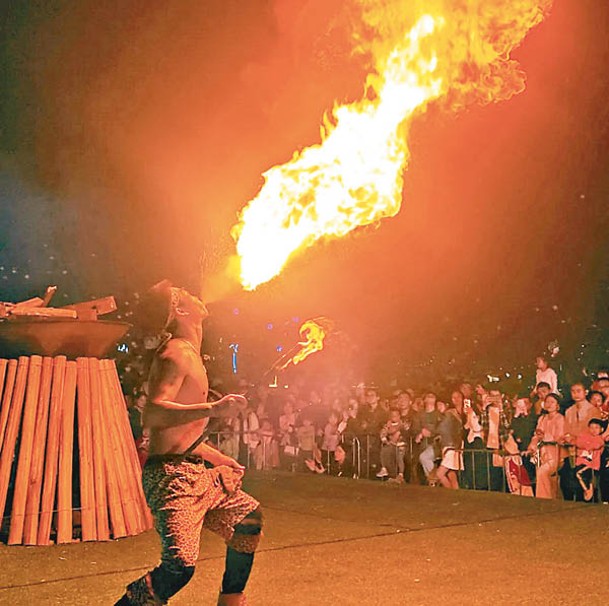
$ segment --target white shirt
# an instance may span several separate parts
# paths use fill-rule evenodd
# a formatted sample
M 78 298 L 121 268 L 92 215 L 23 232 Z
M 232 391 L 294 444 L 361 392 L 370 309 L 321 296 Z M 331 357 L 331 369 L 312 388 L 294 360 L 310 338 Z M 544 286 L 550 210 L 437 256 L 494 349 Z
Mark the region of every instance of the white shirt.
M 538 369 L 536 372 L 536 386 L 541 382 L 549 383 L 552 393 L 558 393 L 558 383 L 557 374 L 552 368 L 548 367 L 547 369 L 542 371 Z

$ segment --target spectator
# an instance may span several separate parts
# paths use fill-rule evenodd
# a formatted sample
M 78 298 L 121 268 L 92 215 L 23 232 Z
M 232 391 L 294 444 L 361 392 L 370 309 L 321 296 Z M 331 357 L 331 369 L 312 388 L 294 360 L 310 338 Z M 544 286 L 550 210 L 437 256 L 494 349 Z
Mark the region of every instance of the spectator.
M 544 405 L 545 397 L 552 392 L 551 388 L 549 384 L 545 382 L 539 382 L 536 386 L 532 393 L 535 398 L 534 405 L 534 411 L 536 416 L 539 417 L 544 410 Z
M 401 419 L 400 410 L 393 408 L 390 412 L 390 418 L 383 427 L 380 433 L 381 443 L 381 469 L 376 475 L 377 478 L 383 479 L 388 477 L 401 483 L 404 479 L 405 449 L 402 432 L 404 432 L 405 428 Z
M 463 425 L 461 415 L 452 403 L 445 411 L 436 428 L 437 434 L 440 440 L 442 458 L 438 468 L 437 475 L 438 480 L 445 488 L 454 489 L 459 489 L 458 472 L 464 469 L 462 452 L 463 438 Z
M 487 490 L 489 486 L 488 477 L 488 465 L 482 422 L 482 409 L 480 405 L 467 397 L 464 401 L 464 413 L 466 416 L 466 421 L 464 425 L 465 434 L 464 449 L 464 465 L 465 469 L 464 478 L 464 487 L 477 490 Z
M 538 417 L 532 409 L 532 405 L 529 398 L 518 398 L 514 403 L 514 410 L 508 431 L 516 443 L 519 452 L 523 452 L 527 451 L 536 429 Z
M 533 496 L 532 487 L 535 476 L 535 466 L 531 462 L 529 457 L 524 455 L 528 450 L 536 428 L 538 418 L 532 410 L 532 404 L 529 398 L 516 398 L 513 403 L 514 409 L 509 429 L 509 434 L 504 445 L 504 449 L 508 454 L 505 458 L 505 468 L 506 478 L 509 489 L 512 494 L 519 494 L 523 496 Z
M 337 466 L 335 458 L 335 452 L 340 442 L 339 423 L 339 418 L 337 412 L 334 411 L 329 414 L 328 421 L 324 428 L 321 450 L 321 458 L 327 470 L 331 475 L 335 475 L 337 472 Z
M 292 401 L 288 400 L 284 405 L 283 409 L 283 413 L 279 418 L 279 439 L 280 457 L 283 469 L 292 470 L 295 468 L 298 452 L 298 442 L 296 432 L 296 414 L 295 414 Z
M 297 428 L 296 432 L 298 440 L 300 468 L 304 470 L 308 469 L 318 473 L 322 473 L 326 470 L 322 466 L 319 453 L 316 442 L 316 435 L 315 428 L 310 418 L 306 416 L 302 418 L 302 425 Z
M 601 377 L 597 379 L 597 389 L 603 394 L 604 398 L 604 402 L 605 406 L 609 405 L 609 378 Z
M 254 454 L 254 458 L 257 470 L 270 470 L 279 467 L 279 451 L 274 429 L 269 419 L 265 417 L 262 419 L 258 435 L 260 441 L 255 450 Z
M 557 373 L 549 365 L 548 359 L 544 354 L 536 357 L 536 386 L 538 386 L 542 381 L 548 384 L 552 393 L 560 393 L 558 389 L 558 380 Z
M 607 419 L 609 416 L 609 411 L 605 405 L 605 399 L 603 394 L 599 391 L 589 391 L 586 398 L 597 410 L 597 415 L 602 419 Z
M 468 382 L 463 382 L 459 387 L 458 391 L 460 391 L 463 395 L 464 400 L 468 400 L 473 401 L 474 399 L 474 392 L 472 384 Z
M 260 428 L 260 423 L 255 410 L 255 404 L 249 403 L 242 420 L 242 443 L 241 462 L 245 461 L 249 465 L 250 460 L 254 460 L 254 453 L 260 442 L 258 431 Z
M 498 452 L 502 447 L 509 434 L 509 421 L 503 403 L 502 395 L 500 391 L 496 389 L 491 389 L 487 394 L 483 396 L 483 408 L 481 418 L 481 422 L 483 429 L 483 439 L 485 440 L 487 451 L 487 459 L 486 463 L 489 475 L 490 489 L 494 491 L 500 491 L 504 489 L 504 476 L 503 474 L 504 462 Z
M 462 422 L 465 423 L 466 416 L 464 410 L 464 402 L 465 398 L 463 393 L 459 390 L 454 390 L 451 394 L 451 407 L 455 409 L 461 418 Z
M 240 442 L 239 427 L 239 419 L 236 417 L 222 419 L 222 422 L 218 436 L 218 449 L 224 454 L 236 460 L 239 458 L 239 446 Z
M 440 414 L 436 408 L 437 398 L 436 394 L 432 392 L 425 393 L 423 401 L 423 409 L 419 412 L 413 425 L 414 442 L 419 446 L 419 461 L 428 482 L 435 467 L 435 453 L 433 443 L 433 437 L 436 433 L 436 427 L 440 420 Z
M 598 414 L 597 410 L 586 398 L 586 389 L 582 383 L 576 383 L 571 386 L 571 394 L 574 404 L 567 409 L 565 415 L 565 427 L 564 442 L 568 454 L 560 471 L 561 487 L 564 499 L 582 501 L 584 497 L 581 486 L 575 475 L 575 466 L 573 462 L 575 454 L 575 445 L 580 434 L 587 432 L 588 422 Z
M 601 501 L 605 504 L 609 503 L 609 428 L 607 425 L 607 421 L 605 421 L 605 431 L 602 436 L 605 442 L 605 447 L 601 456 L 601 466 L 599 474 L 599 484 Z
M 592 418 L 588 423 L 588 430 L 579 434 L 576 441 L 577 452 L 575 474 L 583 493 L 583 500 L 587 502 L 592 501 L 594 493 L 595 475 L 600 470 L 601 456 L 605 443 L 601 435 L 603 431 L 603 424 L 601 420 L 597 418 Z
M 380 468 L 380 432 L 388 417 L 387 413 L 380 405 L 380 398 L 376 388 L 368 388 L 365 393 L 365 405 L 361 407 L 358 413 L 361 429 L 365 434 L 365 438 L 366 446 L 365 450 L 369 457 L 368 464 L 372 472 L 376 473 L 376 470 Z
M 545 399 L 545 409 L 547 413 L 539 418 L 535 434 L 529 446 L 529 454 L 538 458 L 536 493 L 536 498 L 556 498 L 558 494 L 558 481 L 557 472 L 561 457 L 559 441 L 564 437 L 565 420 L 563 415 L 559 413 L 560 397 L 556 394 L 549 394 Z

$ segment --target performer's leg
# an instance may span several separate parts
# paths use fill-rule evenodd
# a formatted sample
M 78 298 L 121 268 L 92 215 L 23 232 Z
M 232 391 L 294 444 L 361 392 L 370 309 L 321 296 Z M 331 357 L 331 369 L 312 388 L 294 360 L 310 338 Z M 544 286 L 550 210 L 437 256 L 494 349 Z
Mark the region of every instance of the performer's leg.
M 224 606 L 245 604 L 245 598 L 243 592 L 251 571 L 254 559 L 254 555 L 260 539 L 262 528 L 262 513 L 258 501 L 240 489 L 231 493 L 214 508 L 207 512 L 204 523 L 205 528 L 223 537 L 227 543 L 226 567 L 222 583 L 221 593 L 217 604 Z
M 206 512 L 211 503 L 222 495 L 222 489 L 214 485 L 204 467 L 193 464 L 183 464 L 178 468 L 165 466 L 153 474 L 148 467 L 143 476 L 147 500 L 154 517 L 155 527 L 161 539 L 162 551 L 160 565 L 137 580 L 127 586 L 126 595 L 116 604 L 122 606 L 158 606 L 166 604 L 168 600 L 185 586 L 193 576 L 199 551 L 201 530 Z
M 236 525 L 234 535 L 227 544 L 226 565 L 222 583 L 222 594 L 242 593 L 249 578 L 254 559 L 254 554 L 257 548 L 262 530 L 263 521 L 261 508 L 259 507 L 247 515 L 240 523 Z

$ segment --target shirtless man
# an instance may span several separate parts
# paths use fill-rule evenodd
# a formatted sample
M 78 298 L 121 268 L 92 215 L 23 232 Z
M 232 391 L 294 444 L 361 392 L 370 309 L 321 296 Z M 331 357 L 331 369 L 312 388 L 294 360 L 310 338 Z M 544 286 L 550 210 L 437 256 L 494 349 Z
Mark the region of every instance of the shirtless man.
M 154 517 L 155 527 L 161 538 L 161 563 L 153 570 L 129 585 L 125 594 L 114 606 L 162 605 L 186 585 L 193 576 L 199 551 L 201 529 L 206 528 L 222 536 L 227 543 L 226 566 L 218 602 L 222 606 L 242 606 L 246 603 L 243 591 L 249 577 L 262 526 L 261 508 L 257 500 L 240 489 L 244 469 L 237 461 L 221 453 L 200 439 L 211 417 L 235 415 L 247 405 L 244 396 L 231 394 L 214 403 L 207 403 L 208 385 L 207 375 L 199 354 L 202 340 L 202 322 L 208 314 L 202 302 L 183 289 L 174 288 L 168 281 L 163 281 L 151 289 L 141 307 L 143 322 L 150 329 L 164 329 L 169 337 L 154 355 L 149 378 L 149 398 L 143 413 L 143 423 L 150 436 L 149 456 L 143 470 L 142 481 L 147 501 Z

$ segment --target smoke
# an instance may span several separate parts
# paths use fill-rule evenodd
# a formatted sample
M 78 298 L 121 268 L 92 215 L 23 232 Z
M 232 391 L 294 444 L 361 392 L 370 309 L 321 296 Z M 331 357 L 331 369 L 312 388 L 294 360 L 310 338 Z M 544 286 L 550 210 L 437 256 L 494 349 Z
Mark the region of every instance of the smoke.
M 320 0 L 168 2 L 161 0 L 111 0 L 107 2 L 49 0 L 43 3 L 4 2 L 0 54 L 0 153 L 4 159 L 0 210 L 3 232 L 13 234 L 0 254 L 38 264 L 43 252 L 30 242 L 46 231 L 52 235 L 85 294 L 110 294 L 116 284 L 139 290 L 165 276 L 199 290 L 202 254 L 220 268 L 232 249 L 228 233 L 240 208 L 260 189 L 262 172 L 318 138 L 320 118 L 334 103 L 356 100 L 369 66 L 365 35 L 354 52 L 351 35 L 368 3 Z M 607 58 L 605 29 L 609 7 L 594 0 L 562 0 L 516 55 L 528 74 L 527 91 L 509 103 L 461 112 L 458 117 L 425 115 L 412 132 L 413 159 L 407 193 L 411 202 L 402 214 L 373 233 L 315 251 L 251 303 L 271 313 L 307 306 L 309 315 L 325 313 L 345 326 L 358 326 L 365 317 L 371 352 L 379 341 L 389 353 L 406 346 L 413 356 L 448 340 L 457 351 L 474 350 L 472 333 L 496 337 L 496 325 L 508 326 L 507 315 L 524 335 L 550 341 L 535 322 L 535 310 L 548 297 L 562 309 L 594 288 L 585 276 L 598 236 L 593 228 L 605 214 L 607 149 L 600 128 L 607 124 Z M 490 11 L 508 2 L 469 1 L 460 5 Z M 459 94 L 452 99 L 458 107 L 471 101 Z M 388 324 L 394 337 L 381 341 Z M 408 253 L 409 265 L 399 261 Z

